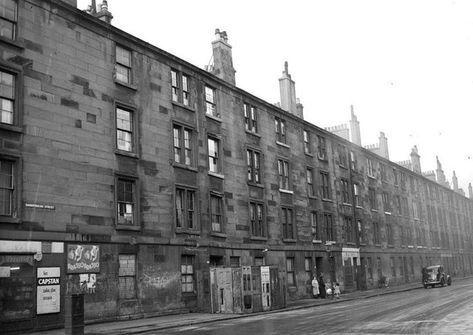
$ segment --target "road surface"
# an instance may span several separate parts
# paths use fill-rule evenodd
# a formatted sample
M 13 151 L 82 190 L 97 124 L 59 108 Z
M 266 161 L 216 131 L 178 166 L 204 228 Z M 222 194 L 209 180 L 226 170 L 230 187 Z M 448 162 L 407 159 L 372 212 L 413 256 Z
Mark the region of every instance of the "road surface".
M 305 309 L 260 315 L 205 324 L 149 332 L 145 334 L 181 334 L 232 335 L 243 334 L 247 335 L 258 334 L 284 335 L 309 334 L 453 334 L 457 335 L 466 334 L 473 334 L 473 280 L 468 280 L 455 283 L 449 287 L 440 287 L 414 290 L 364 299 L 359 299 L 314 307 Z

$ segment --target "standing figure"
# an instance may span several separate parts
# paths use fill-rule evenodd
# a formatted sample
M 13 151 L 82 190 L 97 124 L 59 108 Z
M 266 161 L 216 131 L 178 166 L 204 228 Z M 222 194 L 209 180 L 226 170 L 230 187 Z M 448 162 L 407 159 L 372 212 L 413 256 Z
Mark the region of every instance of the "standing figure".
M 320 275 L 318 283 L 319 283 L 319 287 L 320 297 L 323 299 L 327 298 L 326 297 L 326 293 L 325 284 L 324 280 L 323 275 Z
M 316 276 L 315 274 L 311 283 L 312 285 L 312 290 L 314 298 L 318 298 L 319 296 L 319 284 Z
M 335 296 L 337 299 L 340 298 L 340 287 L 338 282 L 336 282 L 334 288 L 334 292 L 333 292 Z

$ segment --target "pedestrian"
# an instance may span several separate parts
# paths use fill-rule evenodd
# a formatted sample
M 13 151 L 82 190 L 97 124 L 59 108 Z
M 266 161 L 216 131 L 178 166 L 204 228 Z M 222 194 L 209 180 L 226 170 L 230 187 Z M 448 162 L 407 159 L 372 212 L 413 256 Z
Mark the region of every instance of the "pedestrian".
M 327 298 L 326 297 L 326 291 L 325 284 L 324 280 L 323 275 L 320 275 L 318 283 L 319 283 L 319 287 L 320 297 L 323 299 Z
M 340 297 L 340 286 L 338 282 L 336 282 L 334 288 L 334 292 L 333 292 L 336 298 L 339 299 Z
M 315 274 L 311 283 L 312 285 L 312 291 L 314 298 L 318 298 L 319 296 L 319 284 L 316 276 Z

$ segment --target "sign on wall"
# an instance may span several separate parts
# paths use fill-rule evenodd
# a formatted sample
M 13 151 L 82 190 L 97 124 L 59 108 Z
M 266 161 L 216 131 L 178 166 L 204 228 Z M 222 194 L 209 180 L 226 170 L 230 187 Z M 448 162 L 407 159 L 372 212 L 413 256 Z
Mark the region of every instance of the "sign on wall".
M 67 248 L 67 273 L 95 273 L 100 272 L 99 253 L 99 246 L 95 245 L 83 245 L 69 244 Z
M 37 314 L 45 314 L 56 313 L 60 312 L 60 267 L 47 267 L 42 268 L 37 268 Z

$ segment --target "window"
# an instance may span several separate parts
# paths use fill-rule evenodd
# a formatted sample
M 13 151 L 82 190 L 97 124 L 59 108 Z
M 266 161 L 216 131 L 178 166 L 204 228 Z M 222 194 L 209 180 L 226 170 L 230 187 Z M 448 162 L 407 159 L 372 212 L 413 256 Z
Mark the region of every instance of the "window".
M 171 81 L 172 101 L 181 103 L 184 105 L 189 106 L 189 77 L 174 70 L 171 70 Z
M 414 219 L 419 219 L 420 217 L 420 205 L 418 201 L 414 200 L 413 203 L 413 215 Z
M 380 168 L 381 180 L 384 182 L 388 181 L 387 180 L 386 166 L 384 164 L 380 164 Z
M 406 176 L 405 174 L 401 172 L 400 175 L 401 188 L 404 192 L 406 189 Z
M 373 279 L 373 264 L 372 259 L 373 258 L 369 257 L 367 259 L 367 265 L 368 277 L 369 279 Z
M 357 184 L 353 184 L 354 192 L 354 200 L 355 206 L 360 207 L 362 207 L 361 197 L 361 193 L 360 186 Z
M 257 122 L 257 116 L 256 109 L 255 107 L 250 105 L 250 104 L 245 103 L 244 106 L 245 130 L 255 133 L 259 132 L 258 131 Z
M 356 243 L 356 232 L 354 223 L 351 217 L 345 217 L 343 218 L 345 227 L 346 235 L 346 242 L 349 243 Z
M 372 160 L 368 158 L 367 161 L 367 175 L 370 177 L 375 178 L 375 171 L 374 164 Z
M 387 241 L 388 245 L 394 245 L 394 240 L 393 229 L 391 225 L 386 225 L 386 229 Z
M 277 141 L 282 143 L 286 143 L 286 130 L 285 121 L 281 119 L 276 117 L 275 120 L 275 125 L 276 139 Z
M 390 198 L 389 193 L 385 192 L 383 192 L 382 195 L 383 204 L 384 212 L 389 213 L 391 213 L 392 209 L 391 210 Z
M 261 183 L 260 160 L 260 153 L 256 151 L 249 149 L 247 149 L 247 154 L 248 176 L 248 181 L 251 182 L 257 183 Z
M 116 80 L 129 84 L 133 83 L 132 82 L 131 73 L 131 58 L 132 54 L 130 50 L 124 48 L 116 44 L 116 57 L 115 74 Z
M 348 161 L 347 155 L 347 151 L 346 147 L 342 145 L 338 145 L 338 149 L 339 165 L 346 168 L 348 167 L 348 164 L 347 159 Z
M 195 205 L 196 201 L 195 196 L 195 192 L 196 191 L 179 187 L 176 190 L 175 202 L 176 220 L 176 227 L 179 228 L 192 229 L 196 229 Z
M 350 151 L 350 164 L 351 170 L 356 171 L 357 167 L 357 163 L 356 154 L 352 151 Z
M 375 245 L 379 245 L 380 243 L 380 233 L 379 226 L 378 222 L 373 222 L 373 242 Z
M 350 189 L 348 180 L 344 179 L 341 179 L 340 183 L 341 187 L 341 191 L 342 203 L 349 204 L 350 202 Z
M 181 293 L 195 293 L 194 281 L 194 260 L 195 256 L 191 255 L 181 255 Z
M 278 159 L 278 168 L 279 184 L 279 188 L 285 190 L 289 190 L 289 164 L 286 160 Z
M 296 286 L 295 273 L 295 266 L 294 268 L 295 261 L 294 257 L 287 257 L 286 262 L 287 278 L 287 282 L 288 286 L 292 287 Z
M 394 184 L 396 187 L 399 183 L 398 172 L 396 169 L 393 169 Z
M 333 219 L 332 214 L 328 213 L 324 213 L 324 218 L 323 222 L 325 234 L 325 241 L 335 241 L 335 236 L 333 230 Z
M 312 236 L 312 241 L 322 241 L 322 239 L 319 222 L 318 221 L 318 216 L 317 212 L 311 212 L 310 215 L 311 220 Z
M 184 164 L 189 166 L 193 165 L 193 133 L 191 129 L 178 125 L 174 125 L 173 128 L 174 157 L 174 161 L 177 163 Z
M 322 198 L 325 199 L 330 199 L 331 196 L 330 193 L 329 174 L 330 173 L 323 171 L 320 172 L 321 180 L 321 188 Z
M 117 221 L 119 225 L 135 225 L 135 202 L 136 204 L 135 195 L 135 181 L 121 178 L 118 178 L 117 183 L 117 214 L 118 216 Z
M 370 207 L 372 210 L 377 210 L 376 192 L 375 189 L 370 187 L 368 190 L 368 195 L 369 199 Z
M 263 237 L 265 236 L 266 232 L 265 233 L 264 216 L 264 205 L 260 203 L 252 202 L 250 202 L 249 207 L 250 213 L 251 230 L 252 236 Z
M 308 131 L 304 130 L 303 133 L 304 151 L 307 154 L 311 154 L 310 136 L 310 133 Z
M 282 212 L 282 216 L 281 216 L 283 232 L 283 238 L 288 239 L 294 239 L 294 231 L 293 218 L 293 214 L 292 209 L 288 208 L 283 208 L 281 210 Z
M 220 115 L 217 110 L 216 105 L 216 91 L 215 89 L 208 86 L 205 86 L 205 98 L 206 110 L 206 114 L 211 115 L 215 117 L 220 117 Z
M 230 256 L 230 267 L 234 268 L 236 267 L 240 267 L 240 257 L 238 256 Z
M 357 220 L 358 239 L 358 242 L 361 244 L 365 243 L 365 233 L 363 224 L 361 220 Z
M 322 160 L 326 160 L 327 158 L 326 146 L 326 142 L 325 138 L 321 136 L 317 136 L 318 142 L 318 158 Z
M 128 152 L 133 152 L 134 148 L 133 133 L 134 126 L 133 117 L 133 112 L 129 110 L 124 109 L 120 107 L 116 107 L 116 111 L 117 145 L 117 149 Z
M 390 264 L 392 277 L 396 277 L 395 261 L 394 257 L 390 257 Z
M 401 215 L 402 213 L 401 199 L 399 195 L 396 195 L 395 198 L 395 202 L 397 214 Z
M 119 299 L 134 299 L 136 296 L 136 287 L 135 283 L 136 277 L 136 255 L 125 255 L 121 254 L 119 257 L 119 274 L 118 272 L 119 280 Z
M 308 196 L 313 197 L 315 196 L 315 191 L 313 179 L 313 169 L 311 168 L 307 168 L 306 171 L 307 190 L 307 192 Z
M 308 278 L 312 278 L 312 257 L 305 257 L 304 262 L 304 268 Z
M 222 197 L 214 194 L 211 194 L 210 199 L 210 207 L 211 227 L 212 231 L 217 232 L 222 232 L 223 209 L 222 204 Z
M 14 75 L 0 70 L 0 122 L 7 124 L 14 124 L 15 100 L 15 90 L 16 84 Z
M 17 16 L 17 12 L 18 8 L 17 1 L 13 0 L 0 0 L 0 36 L 12 40 L 16 40 Z
M 15 190 L 14 167 L 14 162 L 6 160 L 1 159 L 0 162 L 0 216 L 14 216 L 15 208 L 14 194 Z
M 219 140 L 211 137 L 209 137 L 208 140 L 208 150 L 209 170 L 210 172 L 219 173 L 221 172 L 220 162 L 219 155 L 220 150 L 219 145 Z

